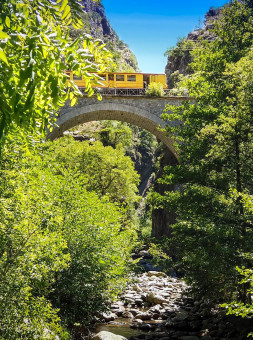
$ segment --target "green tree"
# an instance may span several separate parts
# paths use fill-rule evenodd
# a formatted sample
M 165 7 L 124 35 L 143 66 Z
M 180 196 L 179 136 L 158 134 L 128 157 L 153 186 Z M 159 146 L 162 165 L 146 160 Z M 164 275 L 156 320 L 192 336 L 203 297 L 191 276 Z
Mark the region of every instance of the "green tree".
M 1 108 L 0 115 L 0 136 L 1 148 L 7 137 L 11 139 L 13 135 L 30 140 L 29 136 L 36 134 L 45 134 L 47 128 L 51 129 L 55 121 L 54 116 L 62 105 L 70 98 L 72 106 L 76 101 L 76 96 L 80 95 L 79 89 L 72 83 L 68 81 L 68 88 L 66 92 L 67 81 L 66 70 L 71 69 L 78 75 L 84 75 L 86 82 L 86 91 L 92 95 L 90 80 L 94 77 L 93 72 L 104 71 L 104 61 L 108 58 L 108 54 L 103 44 L 99 41 L 92 41 L 89 36 L 82 35 L 73 41 L 69 36 L 69 27 L 80 28 L 82 24 L 78 12 L 83 10 L 76 0 L 64 0 L 55 2 L 21 0 L 23 1 L 3 0 L 0 4 L 0 101 Z
M 48 162 L 53 161 L 61 167 L 63 163 L 67 169 L 75 168 L 77 175 L 83 175 L 86 179 L 86 185 L 87 190 L 96 192 L 99 197 L 107 196 L 111 201 L 116 202 L 122 206 L 126 206 L 130 209 L 134 208 L 134 204 L 138 201 L 138 190 L 139 176 L 134 169 L 134 165 L 130 158 L 130 157 L 125 156 L 124 151 L 120 144 L 115 150 L 110 146 L 104 147 L 102 143 L 98 141 L 91 144 L 90 142 L 76 143 L 72 137 L 65 137 L 51 144 L 49 143 L 49 153 L 44 155 Z
M 127 150 L 132 147 L 133 143 L 132 138 L 132 132 L 131 128 L 128 123 L 117 121 L 113 121 L 109 120 L 107 121 L 103 121 L 101 124 L 101 128 L 98 132 L 99 139 L 100 139 L 104 146 L 111 146 L 114 148 L 119 147 L 119 145 L 123 146 L 125 150 Z
M 212 41 L 200 41 L 199 46 L 192 51 L 193 61 L 191 66 L 194 72 L 191 76 L 186 76 L 179 86 L 186 87 L 190 96 L 195 98 L 194 101 L 188 101 L 177 107 L 169 106 L 163 117 L 171 122 L 178 122 L 172 127 L 167 127 L 168 132 L 175 136 L 177 149 L 180 155 L 180 165 L 167 168 L 163 183 L 180 185 L 180 191 L 168 193 L 164 198 L 154 193 L 154 199 L 157 205 L 164 204 L 169 208 L 177 211 L 177 223 L 173 226 L 175 244 L 178 250 L 184 270 L 196 293 L 222 301 L 236 296 L 244 302 L 248 299 L 245 288 L 236 284 L 239 274 L 235 267 L 250 263 L 240 255 L 252 250 L 252 216 L 245 212 L 242 202 L 243 193 L 252 194 L 253 185 L 251 173 L 253 157 L 252 150 L 252 70 L 253 65 L 252 56 L 253 29 L 252 24 L 252 8 L 245 3 L 234 1 L 225 7 L 220 18 L 215 25 L 214 32 L 216 39 Z M 234 195 L 235 190 L 238 194 Z
M 114 204 L 109 202 L 107 198 L 100 199 L 94 192 L 87 192 L 80 183 L 80 179 L 73 179 L 73 175 L 71 172 L 71 177 L 67 175 L 61 188 L 62 199 L 62 213 L 64 218 L 63 231 L 71 258 L 71 262 L 69 268 L 60 272 L 56 277 L 54 288 L 51 298 L 54 306 L 60 308 L 60 314 L 65 322 L 73 331 L 79 331 L 79 327 L 73 326 L 78 323 L 82 326 L 88 326 L 94 318 L 98 314 L 107 310 L 108 300 L 114 297 L 121 292 L 128 274 L 128 270 L 131 251 L 134 244 L 135 232 L 125 225 L 125 214 Z
M 0 204 L 0 312 L 1 316 L 0 339 L 54 339 L 58 335 L 63 339 L 67 338 L 67 333 L 62 329 L 59 317 L 47 297 L 52 288 L 55 273 L 67 267 L 70 259 L 66 251 L 67 244 L 58 226 L 61 220 L 58 208 L 45 199 L 51 189 L 44 186 L 38 187 L 37 181 L 38 177 L 34 171 L 29 171 L 19 163 L 25 150 L 21 149 L 19 154 L 15 153 L 15 157 L 8 156 L 1 164 L 0 179 L 0 193 L 1 197 Z M 50 215 L 50 223 L 45 225 L 46 220 Z M 44 179 L 48 174 L 44 172 Z
M 87 184 L 94 174 L 83 171 L 82 164 L 88 149 L 99 157 L 102 152 L 101 142 L 95 146 L 65 138 L 57 141 L 39 145 L 39 152 L 26 155 L 22 146 L 9 145 L 9 152 L 4 154 L 1 163 L 0 240 L 0 261 L 1 267 L 0 290 L 0 309 L 4 326 L 0 328 L 1 339 L 40 338 L 54 338 L 57 334 L 63 339 L 68 337 L 60 325 L 65 324 L 72 332 L 79 332 L 78 322 L 81 326 L 87 326 L 97 313 L 106 310 L 108 299 L 114 297 L 122 288 L 128 273 L 129 261 L 135 238 L 135 230 L 126 208 L 126 202 L 123 209 L 108 195 L 96 194 Z M 112 156 L 111 160 L 116 167 L 124 163 L 122 158 L 117 163 Z M 101 162 L 100 166 L 110 167 L 110 162 Z M 114 157 L 119 159 L 122 152 L 114 152 Z M 129 159 L 125 157 L 126 165 L 130 165 Z M 98 165 L 93 171 L 100 171 Z M 121 191 L 119 190 L 119 202 L 121 199 Z M 105 148 L 113 152 L 111 148 Z

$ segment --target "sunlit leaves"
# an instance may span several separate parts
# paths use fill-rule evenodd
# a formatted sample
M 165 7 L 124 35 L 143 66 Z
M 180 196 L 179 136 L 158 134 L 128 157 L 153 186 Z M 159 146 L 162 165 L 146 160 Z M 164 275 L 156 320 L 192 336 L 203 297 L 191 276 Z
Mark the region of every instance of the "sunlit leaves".
M 70 169 L 75 167 L 77 172 L 87 178 L 86 188 L 91 191 L 95 191 L 100 198 L 106 196 L 112 201 L 116 202 L 121 205 L 125 205 L 129 209 L 134 207 L 134 203 L 138 201 L 138 190 L 137 186 L 139 182 L 139 177 L 134 169 L 134 165 L 130 158 L 124 155 L 124 151 L 120 145 L 115 149 L 111 147 L 104 147 L 101 142 L 96 142 L 91 145 L 87 142 L 83 142 L 82 144 L 78 144 L 71 138 L 64 137 L 52 145 L 54 157 L 65 163 L 65 167 Z M 46 153 L 44 158 L 48 159 L 48 155 Z M 52 157 L 50 151 L 49 156 Z
M 6 63 L 8 65 L 9 65 L 5 52 L 1 49 L 0 50 L 0 59 Z
M 20 134 L 29 140 L 33 134 L 45 135 L 47 125 L 54 122 L 54 118 L 59 109 L 69 97 L 70 93 L 74 93 L 75 99 L 71 98 L 73 106 L 81 93 L 70 80 L 67 85 L 65 71 L 72 69 L 83 76 L 87 83 L 87 93 L 92 96 L 93 90 L 90 84 L 90 74 L 104 68 L 104 64 L 109 55 L 101 41 L 93 42 L 89 36 L 81 36 L 73 42 L 69 36 L 70 19 L 76 27 L 82 25 L 79 15 L 82 10 L 81 3 L 71 0 L 66 0 L 55 3 L 44 0 L 31 2 L 27 0 L 23 0 L 18 2 L 7 0 L 0 3 L 0 19 L 1 23 L 0 30 L 0 86 L 2 111 L 0 115 L 0 134 L 1 146 L 7 138 L 11 139 L 13 134 Z M 84 39 L 87 48 L 86 55 L 78 49 Z
M 57 210 L 50 206 L 49 202 L 42 199 L 46 196 L 41 194 L 46 187 L 39 188 L 36 182 L 38 176 L 23 169 L 17 173 L 16 167 L 21 165 L 15 164 L 9 158 L 9 162 L 2 166 L 0 174 L 1 180 L 0 191 L 1 197 L 0 206 L 0 307 L 2 324 L 0 334 L 2 339 L 43 338 L 45 329 L 51 330 L 48 339 L 54 339 L 56 335 L 63 336 L 63 332 L 59 324 L 59 318 L 49 302 L 44 296 L 50 292 L 54 278 L 55 272 L 66 268 L 70 258 L 66 251 L 67 245 L 60 231 L 49 230 L 51 225 L 57 226 L 61 220 L 57 215 Z M 49 215 L 50 221 L 45 223 Z M 48 176 L 44 173 L 43 180 Z
M 118 204 L 113 203 L 105 191 L 104 196 L 96 194 L 88 184 L 92 179 L 95 172 L 100 173 L 101 169 L 107 166 L 105 175 L 111 163 L 116 166 L 114 171 L 119 170 L 124 161 L 129 166 L 129 159 L 113 160 L 122 153 L 117 153 L 106 163 L 106 159 L 95 167 L 93 161 L 93 173 L 83 171 L 82 166 L 90 152 L 101 158 L 102 146 L 93 147 L 87 143 L 78 143 L 68 138 L 39 146 L 40 153 L 25 154 L 25 149 L 16 145 L 7 153 L 1 163 L 0 186 L 0 309 L 4 325 L 0 330 L 1 337 L 14 339 L 29 338 L 29 332 L 33 332 L 39 338 L 43 338 L 43 330 L 47 327 L 52 340 L 58 335 L 61 339 L 65 339 L 58 316 L 49 301 L 53 302 L 53 306 L 61 308 L 59 314 L 65 324 L 81 323 L 85 325 L 91 321 L 96 313 L 105 310 L 108 299 L 121 290 L 124 283 L 135 233 L 126 217 L 127 211 Z M 116 185 L 119 197 L 118 203 L 122 200 L 120 188 Z M 118 177 L 113 181 L 122 185 Z M 25 318 L 30 318 L 30 323 L 26 325 Z M 134 183 L 129 192 L 134 191 Z M 104 183 L 101 178 L 100 186 Z M 129 172 L 134 169 L 125 169 Z
M 1 41 L 3 39 L 9 39 L 10 37 L 7 33 L 1 30 L 0 31 L 0 37 Z

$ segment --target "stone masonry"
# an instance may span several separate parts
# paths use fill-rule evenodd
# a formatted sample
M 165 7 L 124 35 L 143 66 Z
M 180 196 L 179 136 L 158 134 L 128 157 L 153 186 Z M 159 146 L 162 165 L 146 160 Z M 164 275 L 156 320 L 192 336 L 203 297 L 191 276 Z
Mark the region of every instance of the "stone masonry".
M 48 134 L 48 138 L 55 139 L 63 135 L 63 132 L 80 124 L 92 121 L 105 120 L 115 120 L 127 122 L 140 127 L 149 131 L 165 144 L 173 154 L 177 157 L 173 146 L 173 142 L 160 127 L 165 128 L 165 122 L 160 117 L 167 104 L 178 105 L 184 100 L 190 99 L 186 97 L 150 97 L 144 96 L 112 97 L 104 96 L 102 101 L 98 101 L 96 97 L 85 97 L 80 98 L 78 104 L 73 107 L 68 103 L 62 108 L 57 119 L 57 125 L 52 132 Z

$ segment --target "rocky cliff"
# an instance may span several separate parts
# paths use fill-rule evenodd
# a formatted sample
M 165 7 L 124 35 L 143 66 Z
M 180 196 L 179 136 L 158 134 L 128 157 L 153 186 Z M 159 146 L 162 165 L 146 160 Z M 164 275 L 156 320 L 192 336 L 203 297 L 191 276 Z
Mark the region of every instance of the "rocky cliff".
M 167 79 L 168 87 L 173 88 L 175 84 L 179 79 L 181 74 L 185 75 L 191 73 L 191 69 L 189 65 L 192 61 L 191 52 L 195 45 L 197 40 L 202 39 L 211 40 L 215 38 L 212 32 L 214 25 L 215 20 L 219 17 L 222 8 L 210 8 L 210 10 L 206 13 L 203 27 L 196 29 L 188 34 L 187 37 L 179 40 L 176 47 L 169 48 L 165 53 L 168 57 L 167 65 L 166 66 L 165 71 Z
M 85 31 L 90 34 L 94 37 L 103 40 L 106 44 L 108 49 L 112 52 L 115 65 L 112 67 L 111 71 L 127 71 L 131 72 L 138 71 L 138 66 L 136 58 L 132 52 L 129 48 L 124 42 L 120 40 L 116 32 L 115 32 L 106 16 L 104 7 L 101 1 L 97 2 L 90 0 L 82 0 L 83 9 L 82 18 L 84 22 L 85 26 Z

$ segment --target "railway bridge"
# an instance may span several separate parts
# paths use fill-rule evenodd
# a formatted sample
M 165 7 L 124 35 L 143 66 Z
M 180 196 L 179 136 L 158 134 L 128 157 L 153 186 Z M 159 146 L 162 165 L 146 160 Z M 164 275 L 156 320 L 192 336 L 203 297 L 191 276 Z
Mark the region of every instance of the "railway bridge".
M 92 121 L 107 120 L 116 120 L 130 123 L 140 127 L 149 131 L 165 144 L 175 157 L 177 158 L 172 139 L 168 137 L 162 129 L 165 125 L 165 123 L 160 117 L 167 104 L 178 105 L 183 101 L 189 99 L 189 97 L 172 97 L 168 96 L 162 97 L 149 97 L 140 93 L 134 94 L 121 93 L 117 92 L 113 93 L 112 92 L 103 95 L 103 100 L 99 102 L 96 96 L 90 97 L 84 96 L 80 98 L 78 104 L 72 107 L 71 107 L 69 102 L 60 110 L 57 120 L 57 126 L 48 136 L 51 139 L 58 138 L 63 135 L 63 132 L 77 125 Z

